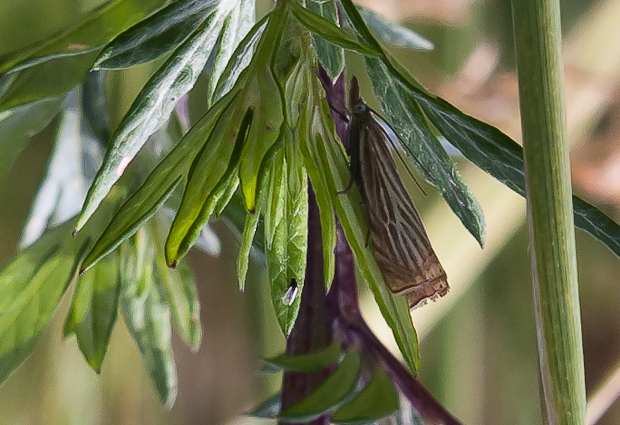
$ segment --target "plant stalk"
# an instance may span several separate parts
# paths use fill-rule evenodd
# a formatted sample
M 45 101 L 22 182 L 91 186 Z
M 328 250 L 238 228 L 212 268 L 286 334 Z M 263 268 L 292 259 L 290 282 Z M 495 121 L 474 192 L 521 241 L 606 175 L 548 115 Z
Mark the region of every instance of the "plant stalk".
M 529 234 L 532 256 L 533 284 L 542 386 L 544 394 L 543 410 L 546 414 L 546 422 L 550 424 L 584 424 L 586 401 L 581 328 L 572 205 L 568 146 L 565 141 L 565 116 L 562 74 L 560 10 L 559 0 L 513 0 L 512 4 L 519 87 L 527 188 Z

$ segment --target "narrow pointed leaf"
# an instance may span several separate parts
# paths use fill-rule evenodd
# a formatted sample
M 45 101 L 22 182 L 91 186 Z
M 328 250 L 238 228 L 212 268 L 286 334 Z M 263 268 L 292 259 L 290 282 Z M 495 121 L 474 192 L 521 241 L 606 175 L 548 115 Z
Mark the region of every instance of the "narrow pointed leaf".
M 286 209 L 284 204 L 287 199 L 288 184 L 286 176 L 286 166 L 284 150 L 280 150 L 280 152 L 275 156 L 270 173 L 270 179 L 268 187 L 267 202 L 267 208 L 265 212 L 264 227 L 265 240 L 267 248 L 271 249 L 275 232 L 277 227 L 285 216 Z
M 253 417 L 265 419 L 275 419 L 280 411 L 281 409 L 281 394 L 277 393 L 267 399 L 253 409 L 248 415 Z
M 345 425 L 352 425 L 371 424 L 397 411 L 399 407 L 399 395 L 389 377 L 381 368 L 376 366 L 373 370 L 370 382 L 351 402 L 345 405 L 333 414 L 330 419 L 335 423 Z
M 314 40 L 315 48 L 320 64 L 328 73 L 332 80 L 338 77 L 344 69 L 345 60 L 343 48 L 328 42 L 321 37 L 315 35 Z M 318 15 L 323 17 L 336 26 L 339 24 L 338 14 L 336 2 L 317 0 L 309 0 L 305 3 L 308 10 Z
M 173 3 L 128 29 L 116 37 L 101 51 L 94 64 L 93 69 L 122 69 L 153 60 L 175 48 L 180 44 L 205 21 L 209 15 L 215 11 L 220 0 L 182 0 Z
M 359 354 L 354 351 L 350 351 L 345 355 L 344 359 L 338 368 L 318 387 L 308 396 L 292 406 L 289 407 L 280 413 L 279 419 L 288 422 L 308 422 L 324 414 L 336 409 L 354 393 L 359 377 L 361 366 L 361 359 Z
M 343 30 L 328 20 L 312 12 L 296 3 L 291 3 L 293 13 L 300 23 L 313 33 L 318 35 L 330 42 L 343 48 L 357 52 L 369 56 L 378 56 L 382 53 L 375 48 L 360 43 Z
M 237 271 L 239 283 L 239 288 L 242 293 L 245 289 L 245 283 L 248 267 L 250 254 L 258 224 L 260 215 L 260 207 L 257 207 L 257 210 L 253 213 L 247 213 L 243 230 L 242 242 L 239 251 L 237 263 Z
M 366 63 L 373 87 L 382 107 L 399 138 L 406 147 L 405 152 L 411 159 L 411 163 L 426 180 L 435 186 L 465 226 L 481 245 L 483 245 L 486 232 L 486 226 L 481 208 L 474 196 L 461 178 L 455 165 L 437 138 L 418 104 L 409 91 L 397 81 L 379 59 L 367 58 Z
M 89 253 L 82 266 L 82 270 L 86 270 L 117 247 L 125 240 L 135 233 L 140 226 L 150 218 L 172 193 L 175 187 L 186 177 L 194 158 L 202 147 L 205 134 L 209 134 L 223 111 L 227 108 L 235 97 L 233 93 L 230 96 L 221 100 L 187 133 L 183 140 L 176 145 L 157 166 L 141 186 L 122 206 L 114 216 Z
M 289 277 L 294 279 L 298 282 L 305 282 L 308 236 L 308 191 L 307 174 L 303 162 L 303 157 L 300 150 L 298 140 L 296 141 L 290 141 L 285 145 L 288 171 L 288 193 L 286 197 L 288 214 L 285 218 L 288 220 L 288 273 Z M 297 296 L 302 295 L 299 291 Z
M 177 392 L 177 378 L 172 349 L 170 309 L 166 303 L 162 300 L 153 280 L 153 257 L 154 253 L 151 246 L 136 246 L 136 250 L 132 257 L 137 259 L 139 255 L 147 259 L 144 263 L 144 267 L 141 271 L 139 279 L 123 279 L 121 294 L 121 305 L 126 324 L 130 333 L 136 342 L 144 362 L 162 403 L 169 407 L 173 405 Z M 129 255 L 131 251 L 126 250 L 124 255 Z M 139 250 L 147 250 L 140 255 Z
M 340 343 L 334 342 L 328 347 L 313 353 L 295 356 L 288 356 L 284 354 L 273 357 L 265 360 L 266 366 L 273 370 L 268 371 L 281 371 L 310 372 L 317 371 L 325 367 L 335 364 L 340 359 L 342 352 Z
M 116 321 L 120 288 L 119 260 L 117 256 L 111 256 L 99 264 L 89 273 L 78 280 L 73 296 L 72 302 L 64 326 L 64 337 L 75 334 L 80 349 L 89 365 L 98 373 L 100 372 L 112 330 Z
M 105 157 L 103 165 L 99 171 L 89 191 L 82 212 L 79 216 L 76 229 L 78 230 L 83 226 L 138 152 L 151 134 L 161 127 L 169 118 L 177 101 L 192 88 L 207 60 L 215 42 L 221 24 L 221 20 L 213 19 L 202 24 L 172 55 L 148 82 L 134 101 L 129 111 L 117 129 Z

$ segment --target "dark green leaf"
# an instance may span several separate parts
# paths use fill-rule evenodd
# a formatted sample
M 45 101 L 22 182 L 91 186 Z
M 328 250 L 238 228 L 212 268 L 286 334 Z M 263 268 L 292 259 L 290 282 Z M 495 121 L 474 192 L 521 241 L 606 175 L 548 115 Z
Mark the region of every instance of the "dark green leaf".
M 163 0 L 121 0 L 108 2 L 86 15 L 82 21 L 73 28 L 54 37 L 42 43 L 38 42 L 27 48 L 0 57 L 0 75 L 7 72 L 16 72 L 52 60 L 88 54 L 96 50 L 107 43 L 115 36 L 136 23 L 140 21 L 167 2 Z M 70 63 L 59 62 L 62 68 L 68 67 Z
M 282 411 L 279 416 L 280 420 L 288 422 L 307 422 L 317 418 L 338 408 L 350 397 L 354 394 L 359 377 L 361 366 L 361 359 L 359 354 L 354 351 L 348 351 L 340 365 L 326 380 L 309 395 L 297 403 Z
M 217 38 L 217 34 L 222 24 L 221 20 L 213 19 L 204 23 L 177 49 L 160 69 L 151 78 L 134 101 L 129 111 L 117 129 L 109 146 L 104 161 L 89 191 L 82 212 L 78 218 L 76 231 L 80 229 L 97 208 L 112 186 L 119 178 L 149 137 L 168 120 L 177 101 L 192 88 L 207 60 Z
M 352 401 L 341 408 L 331 416 L 331 420 L 336 423 L 344 425 L 354 425 L 371 424 L 378 420 L 395 412 L 399 407 L 399 396 L 390 378 L 381 368 L 376 366 L 373 371 L 371 379 L 369 383 Z
M 106 146 L 110 139 L 111 125 L 111 121 L 110 114 L 107 108 L 106 83 L 106 71 L 92 71 L 86 77 L 82 85 L 82 109 L 85 121 L 94 135 L 102 146 Z M 100 165 L 101 164 L 97 164 L 97 169 Z
M 52 120 L 60 111 L 63 98 L 56 98 L 42 101 L 14 109 L 8 112 L 0 113 L 0 150 L 2 153 L 0 156 L 0 180 L 1 180 L 19 154 L 26 146 L 30 138 L 48 126 Z
M 334 342 L 328 347 L 313 353 L 294 356 L 288 356 L 284 354 L 265 360 L 269 372 L 289 371 L 302 372 L 310 372 L 317 371 L 327 366 L 335 364 L 340 358 L 342 353 L 340 343 Z
M 64 337 L 75 334 L 80 349 L 86 360 L 95 371 L 99 373 L 105 356 L 111 332 L 116 321 L 120 288 L 119 261 L 118 256 L 111 256 L 101 262 L 89 273 L 81 277 L 78 281 L 73 295 L 73 299 L 64 326 Z
M 250 250 L 254 241 L 261 210 L 259 205 L 254 213 L 246 213 L 245 224 L 243 230 L 242 242 L 239 251 L 237 263 L 237 271 L 239 283 L 239 289 L 242 293 L 245 289 L 245 283 L 249 261 Z
M 123 205 L 112 219 L 104 232 L 98 239 L 82 265 L 83 270 L 87 269 L 117 247 L 125 240 L 135 233 L 139 227 L 151 217 L 170 195 L 179 182 L 186 178 L 193 160 L 203 146 L 204 134 L 209 134 L 223 111 L 225 111 L 236 96 L 232 94 L 216 104 L 186 135 L 183 140 L 176 145 L 157 166 L 142 185 Z
M 486 232 L 486 226 L 482 211 L 477 201 L 462 179 L 453 162 L 439 141 L 410 91 L 400 83 L 378 59 L 367 57 L 366 62 L 373 86 L 381 105 L 394 129 L 405 146 L 404 152 L 412 159 L 412 163 L 418 171 L 427 181 L 435 186 L 465 226 L 481 245 L 483 245 Z
M 135 65 L 153 60 L 175 48 L 185 40 L 191 33 L 195 31 L 218 6 L 219 0 L 181 0 L 173 3 L 130 28 L 116 37 L 101 51 L 94 64 L 93 69 L 117 69 L 128 68 Z
M 135 275 L 124 274 L 122 279 L 121 302 L 122 311 L 129 331 L 136 342 L 148 371 L 163 404 L 169 407 L 173 405 L 177 392 L 177 378 L 172 349 L 170 314 L 169 306 L 162 299 L 154 281 L 154 247 L 143 237 L 139 237 L 126 242 L 129 246 L 121 252 L 127 260 L 143 266 L 136 270 Z
M 330 21 L 312 12 L 296 3 L 291 3 L 293 13 L 299 22 L 309 30 L 330 42 L 341 47 L 349 50 L 356 51 L 362 54 L 370 56 L 378 56 L 383 53 L 370 46 L 359 43 L 350 35 Z
M 358 9 L 362 17 L 368 26 L 376 36 L 385 42 L 396 46 L 420 50 L 433 50 L 434 44 L 409 28 L 402 26 L 395 22 L 387 20 L 378 14 L 368 9 L 358 6 Z
M 336 79 L 344 69 L 345 61 L 343 48 L 328 42 L 321 37 L 315 36 L 314 38 L 315 48 L 320 64 L 328 73 L 332 80 Z M 317 15 L 322 16 L 330 22 L 337 26 L 339 23 L 336 1 L 308 0 L 305 5 L 309 10 Z

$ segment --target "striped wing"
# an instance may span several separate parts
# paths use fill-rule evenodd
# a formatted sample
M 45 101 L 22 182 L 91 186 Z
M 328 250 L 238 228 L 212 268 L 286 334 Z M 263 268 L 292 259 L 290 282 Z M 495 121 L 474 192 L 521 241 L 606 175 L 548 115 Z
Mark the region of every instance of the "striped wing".
M 374 119 L 365 120 L 359 131 L 359 161 L 357 165 L 366 206 L 369 226 L 369 235 L 378 264 L 387 285 L 394 294 L 406 294 L 411 308 L 422 305 L 429 299 L 434 299 L 447 293 L 449 288 L 445 272 L 432 248 L 427 234 L 399 175 L 384 132 Z

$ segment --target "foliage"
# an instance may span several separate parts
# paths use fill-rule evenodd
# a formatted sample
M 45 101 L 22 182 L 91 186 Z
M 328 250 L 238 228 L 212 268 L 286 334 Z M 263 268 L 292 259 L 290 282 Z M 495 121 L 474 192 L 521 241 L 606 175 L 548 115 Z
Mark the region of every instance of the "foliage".
M 73 298 L 65 326 L 65 335 L 75 334 L 82 354 L 96 371 L 100 370 L 119 306 L 163 403 L 170 405 L 175 401 L 177 383 L 171 344 L 171 324 L 193 350 L 200 345 L 199 308 L 194 280 L 182 259 L 194 245 L 204 245 L 209 221 L 220 216 L 236 223 L 243 236 L 238 262 L 239 285 L 243 289 L 252 246 L 264 252 L 274 309 L 283 334 L 290 335 L 299 313 L 307 268 L 309 180 L 314 191 L 322 225 L 324 287 L 330 289 L 337 271 L 338 222 L 351 249 L 359 277 L 367 282 L 411 372 L 418 370 L 417 338 L 405 299 L 388 292 L 366 237 L 360 194 L 356 188 L 340 194 L 351 180 L 348 161 L 317 74 L 320 65 L 333 82 L 345 68 L 345 49 L 363 56 L 386 121 L 419 174 L 439 191 L 473 237 L 483 245 L 486 227 L 482 211 L 441 142 L 445 138 L 468 159 L 521 195 L 525 193 L 522 148 L 502 132 L 465 114 L 424 89 L 387 51 L 379 41 L 428 50 L 433 45 L 411 31 L 391 24 L 347 0 L 336 2 L 282 0 L 256 24 L 253 0 L 180 0 L 176 2 L 117 0 L 91 11 L 78 25 L 44 43 L 0 58 L 0 176 L 27 142 L 25 135 L 39 132 L 59 113 L 70 136 L 60 131 L 48 172 L 25 232 L 26 247 L 0 273 L 0 382 L 27 357 L 67 288 L 75 281 Z M 397 410 L 398 396 L 382 351 L 370 363 L 352 343 L 325 362 L 325 351 L 304 359 L 271 361 L 286 370 L 294 366 L 336 368 L 313 394 L 279 413 L 284 421 L 307 421 L 328 414 L 339 423 L 370 423 Z M 103 113 L 93 114 L 89 87 L 103 70 L 124 68 L 157 60 L 162 61 L 107 141 Z M 575 197 L 576 223 L 620 255 L 620 227 L 597 209 Z M 179 123 L 188 119 L 181 106 L 203 72 L 207 74 L 206 112 L 176 141 Z M 59 173 L 57 154 L 88 165 Z M 164 154 L 143 173 L 149 143 Z M 267 403 L 254 414 L 273 415 L 275 403 Z M 395 385 L 404 393 L 412 381 Z M 95 153 L 105 144 L 103 160 Z M 353 334 L 370 338 L 362 329 Z M 44 227 L 59 225 L 42 235 Z M 88 70 L 99 70 L 85 79 Z M 75 238 L 65 237 L 73 229 Z

